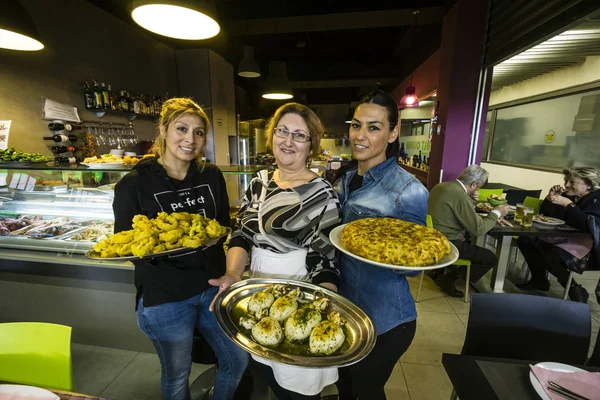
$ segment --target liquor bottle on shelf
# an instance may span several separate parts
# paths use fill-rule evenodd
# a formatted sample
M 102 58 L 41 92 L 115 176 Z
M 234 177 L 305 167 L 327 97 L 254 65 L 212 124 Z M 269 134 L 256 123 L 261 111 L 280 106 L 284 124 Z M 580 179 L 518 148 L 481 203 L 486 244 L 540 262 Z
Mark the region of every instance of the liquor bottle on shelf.
M 120 106 L 119 107 L 119 111 L 129 112 L 129 109 L 126 92 L 125 90 L 121 90 L 120 93 L 119 102 Z
M 77 157 L 62 156 L 58 156 L 54 158 L 54 162 L 57 166 L 61 165 L 70 164 L 75 164 L 81 162 L 81 159 Z
M 77 148 L 71 145 L 68 146 L 64 145 L 56 145 L 51 147 L 51 149 L 53 153 L 58 154 L 70 152 L 74 152 L 79 150 L 79 148 Z
M 422 153 L 420 149 L 419 154 L 417 161 L 418 163 L 418 168 L 421 168 L 423 159 L 422 158 Z
M 84 84 L 84 97 L 85 105 L 87 109 L 91 109 L 94 108 L 94 96 L 92 91 L 87 81 L 85 81 Z
M 134 111 L 134 101 L 133 94 L 129 93 L 131 92 L 126 92 L 127 95 L 128 111 L 133 113 Z
M 70 141 L 73 142 L 77 141 L 77 136 L 72 134 L 67 135 L 61 134 L 56 134 L 50 137 L 45 137 L 42 139 L 47 140 L 52 140 L 57 143 L 62 143 Z
M 56 123 L 52 122 L 48 124 L 48 129 L 52 131 L 59 131 L 63 130 L 72 131 L 78 129 L 82 129 L 82 127 L 77 125 L 74 125 L 66 123 L 65 124 L 61 123 Z
M 108 91 L 104 82 L 102 82 L 101 85 L 102 96 L 102 100 L 103 108 L 106 109 L 110 109 L 110 102 L 109 95 Z
M 117 103 L 115 94 L 112 92 L 112 88 L 110 84 L 108 84 L 108 91 L 109 105 L 109 109 L 113 111 L 116 111 L 117 109 Z
M 102 109 L 103 107 L 103 99 L 102 92 L 98 83 L 94 78 L 93 80 L 93 88 L 94 108 L 98 109 Z

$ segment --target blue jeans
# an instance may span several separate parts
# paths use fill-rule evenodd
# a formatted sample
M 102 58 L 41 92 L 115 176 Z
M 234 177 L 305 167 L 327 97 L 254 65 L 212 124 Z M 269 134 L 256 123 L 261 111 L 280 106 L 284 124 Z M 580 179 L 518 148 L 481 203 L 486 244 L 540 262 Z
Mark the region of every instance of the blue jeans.
M 215 287 L 184 301 L 168 303 L 150 307 L 143 307 L 143 298 L 139 299 L 137 314 L 138 325 L 142 331 L 153 343 L 161 363 L 161 387 L 164 400 L 190 400 L 190 394 L 188 380 L 191 370 L 194 327 L 198 329 L 214 351 L 218 361 L 218 367 L 215 378 L 213 400 L 223 400 L 232 399 L 248 363 L 248 354 L 227 337 L 218 324 L 214 315 L 208 308 L 219 288 Z

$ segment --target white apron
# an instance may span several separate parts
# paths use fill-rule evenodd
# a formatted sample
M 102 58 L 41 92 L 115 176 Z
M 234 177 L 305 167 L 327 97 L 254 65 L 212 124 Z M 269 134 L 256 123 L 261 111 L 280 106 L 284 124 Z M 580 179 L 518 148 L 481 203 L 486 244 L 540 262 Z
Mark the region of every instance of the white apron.
M 272 361 L 253 355 L 252 356 L 255 360 L 272 368 L 277 383 L 283 388 L 300 394 L 309 396 L 319 394 L 327 386 L 334 383 L 338 380 L 338 368 L 306 368 L 293 366 Z M 283 254 L 275 253 L 271 251 L 254 247 L 252 251 L 252 259 L 250 269 L 250 278 L 282 278 L 303 281 L 307 280 L 306 260 L 307 250 L 297 250 Z

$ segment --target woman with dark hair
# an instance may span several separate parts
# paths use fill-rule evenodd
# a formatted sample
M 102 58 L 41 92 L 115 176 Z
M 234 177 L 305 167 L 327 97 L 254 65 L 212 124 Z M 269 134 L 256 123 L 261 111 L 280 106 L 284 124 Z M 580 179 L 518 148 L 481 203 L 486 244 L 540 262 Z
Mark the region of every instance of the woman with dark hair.
M 397 163 L 399 147 L 399 116 L 397 103 L 386 93 L 378 89 L 363 98 L 356 109 L 349 131 L 354 161 L 345 169 L 335 185 L 342 207 L 343 222 L 347 223 L 358 219 L 372 217 L 390 217 L 425 225 L 427 210 L 428 191 L 413 175 L 403 170 Z M 375 346 L 371 353 L 359 363 L 340 369 L 340 379 L 337 383 L 341 400 L 352 399 L 386 399 L 384 387 L 395 365 L 413 340 L 416 327 L 416 308 L 410 291 L 405 272 L 377 267 L 340 253 L 339 257 L 340 273 L 340 293 L 362 308 L 374 322 L 377 338 Z
M 597 262 L 594 249 L 594 238 L 552 238 L 552 240 L 521 236 L 518 240 L 518 248 L 522 252 L 532 274 L 531 281 L 516 286 L 523 290 L 536 290 L 549 291 L 550 283 L 547 278 L 547 272 L 553 274 L 562 286 L 566 287 L 570 270 L 581 273 L 591 261 Z M 580 230 L 593 233 L 590 222 L 600 222 L 600 174 L 600 169 L 593 167 L 575 167 L 575 168 L 563 170 L 565 186 L 556 185 L 551 188 L 540 208 L 540 212 L 546 216 L 554 217 L 564 220 L 567 224 Z M 569 289 L 569 298 L 574 301 L 586 303 L 589 297 L 588 291 L 572 279 Z

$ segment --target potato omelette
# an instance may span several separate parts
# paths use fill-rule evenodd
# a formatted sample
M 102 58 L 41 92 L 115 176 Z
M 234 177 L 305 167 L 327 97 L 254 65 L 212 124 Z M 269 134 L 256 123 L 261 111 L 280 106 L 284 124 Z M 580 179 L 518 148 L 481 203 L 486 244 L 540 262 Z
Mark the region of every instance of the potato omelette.
M 437 262 L 449 253 L 451 249 L 450 244 L 446 237 L 437 230 L 402 220 L 390 218 L 365 218 L 348 223 L 342 231 L 340 239 L 345 248 L 352 253 L 364 258 L 381 263 L 403 266 L 413 266 L 417 267 L 431 265 Z

